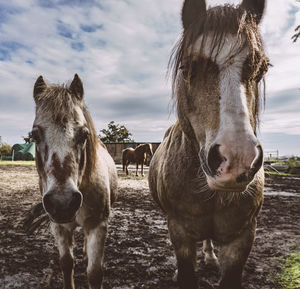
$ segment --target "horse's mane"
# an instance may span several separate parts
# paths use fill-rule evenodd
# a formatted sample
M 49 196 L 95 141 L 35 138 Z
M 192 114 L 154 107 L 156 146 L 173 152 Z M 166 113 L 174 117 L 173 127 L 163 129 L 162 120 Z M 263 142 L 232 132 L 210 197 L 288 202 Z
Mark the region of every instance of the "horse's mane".
M 136 152 L 138 152 L 146 146 L 147 146 L 151 145 L 149 143 L 145 143 L 143 144 L 139 144 L 135 149 Z
M 51 85 L 47 85 L 46 89 L 36 97 L 37 106 L 39 110 L 42 110 L 42 113 L 47 115 L 51 117 L 57 124 L 63 127 L 67 121 L 71 118 L 75 119 L 78 118 L 75 108 L 78 105 L 82 110 L 87 123 L 88 128 L 90 133 L 88 137 L 87 148 L 87 156 L 86 171 L 87 175 L 91 175 L 91 173 L 95 167 L 97 156 L 97 144 L 102 144 L 98 137 L 92 120 L 87 108 L 82 100 L 78 99 L 76 95 L 72 94 L 69 88 L 69 85 L 61 84 L 63 85 Z
M 179 72 L 184 68 L 186 75 L 186 81 L 190 83 L 192 72 L 192 67 L 196 60 L 190 57 L 191 51 L 195 51 L 195 41 L 202 35 L 200 46 L 199 56 L 203 55 L 203 49 L 208 38 L 212 39 L 210 49 L 210 56 L 217 57 L 221 50 L 225 42 L 227 33 L 237 35 L 243 45 L 236 52 L 237 55 L 245 46 L 249 47 L 248 67 L 254 71 L 251 79 L 259 79 L 267 70 L 269 62 L 265 54 L 261 37 L 259 33 L 258 26 L 254 15 L 247 13 L 244 9 L 230 5 L 219 6 L 208 9 L 206 16 L 200 18 L 183 31 L 182 36 L 173 49 L 171 56 L 169 60 L 168 71 L 172 76 L 172 94 L 176 103 L 181 95 L 177 92 Z M 204 77 L 206 70 L 214 59 L 210 59 L 205 62 L 201 63 Z M 258 117 L 259 107 L 256 107 L 256 117 Z M 197 40 L 197 45 L 200 43 Z
M 106 148 L 104 144 L 100 141 L 95 129 L 93 122 L 89 113 L 86 107 L 87 106 L 83 106 L 83 111 L 88 127 L 90 133 L 88 137 L 87 148 L 87 158 L 86 169 L 88 174 L 86 175 L 91 176 L 91 172 L 94 170 L 97 158 L 97 144 L 99 144 Z

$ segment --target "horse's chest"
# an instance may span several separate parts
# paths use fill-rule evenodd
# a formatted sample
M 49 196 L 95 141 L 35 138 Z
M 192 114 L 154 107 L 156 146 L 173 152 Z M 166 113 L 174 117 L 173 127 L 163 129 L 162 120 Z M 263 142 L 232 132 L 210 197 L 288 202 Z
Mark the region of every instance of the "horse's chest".
M 223 207 L 215 209 L 213 219 L 214 234 L 213 238 L 218 241 L 222 242 L 226 242 L 230 240 L 235 236 L 240 234 L 241 231 L 250 226 L 254 225 L 258 213 L 261 205 L 249 202 L 248 204 L 243 204 L 243 203 L 227 207 Z
M 180 219 L 177 217 L 178 222 L 185 228 L 186 232 L 195 239 L 202 240 L 210 238 L 225 243 L 233 239 L 246 227 L 253 223 L 254 218 L 256 218 L 260 206 L 250 202 L 245 204 L 245 203 L 232 204 L 227 206 L 223 206 L 218 205 L 212 200 L 206 201 L 194 199 L 193 201 L 187 202 L 177 203 L 177 215 Z
M 177 202 L 173 217 L 184 227 L 186 232 L 194 239 L 202 240 L 208 238 L 212 235 L 213 231 L 213 214 L 210 213 L 213 211 L 213 202 L 208 202 L 202 203 L 204 202 L 194 199 L 194 201 L 190 200 L 186 200 L 185 202 Z

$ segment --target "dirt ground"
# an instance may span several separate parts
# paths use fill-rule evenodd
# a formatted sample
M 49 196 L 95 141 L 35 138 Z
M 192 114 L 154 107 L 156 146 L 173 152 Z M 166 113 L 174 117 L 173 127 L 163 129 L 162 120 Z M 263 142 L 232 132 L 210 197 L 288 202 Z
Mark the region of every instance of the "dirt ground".
M 176 266 L 176 262 L 168 235 L 165 219 L 163 215 L 151 199 L 149 192 L 146 178 L 131 176 L 127 177 L 120 173 L 119 178 L 119 197 L 114 206 L 111 216 L 110 227 L 105 252 L 105 276 L 104 289 L 155 288 L 167 289 L 177 288 L 172 279 Z M 46 288 L 45 284 L 51 283 L 50 288 L 62 288 L 61 274 L 58 265 L 58 254 L 51 235 L 47 227 L 30 235 L 25 234 L 22 228 L 22 219 L 32 205 L 39 202 L 40 198 L 35 167 L 15 166 L 0 166 L 0 288 L 20 288 L 25 289 Z M 300 244 L 300 178 L 274 177 L 268 176 L 267 180 L 265 202 L 259 218 L 256 241 L 245 268 L 243 283 L 245 289 L 274 289 L 279 288 L 273 282 L 273 275 L 278 272 L 279 259 L 287 255 L 295 248 L 295 244 Z M 75 234 L 76 244 L 74 254 L 76 259 L 75 274 L 76 289 L 87 289 L 87 283 L 85 270 L 86 266 L 82 251 L 82 233 L 79 229 Z M 212 288 L 218 282 L 218 272 L 205 267 L 202 256 L 200 243 L 199 246 L 197 275 L 199 280 L 199 288 Z

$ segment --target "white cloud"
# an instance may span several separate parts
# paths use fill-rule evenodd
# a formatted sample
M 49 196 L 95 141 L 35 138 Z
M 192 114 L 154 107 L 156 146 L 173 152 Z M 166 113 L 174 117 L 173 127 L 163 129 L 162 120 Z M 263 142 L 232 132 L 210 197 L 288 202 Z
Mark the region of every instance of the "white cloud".
M 6 59 L 0 62 L 0 75 L 1 83 L 0 98 L 1 112 L 0 135 L 10 143 L 21 141 L 20 130 L 26 134 L 32 123 L 34 112 L 34 103 L 32 99 L 32 89 L 36 78 L 41 74 L 50 82 L 61 83 L 71 79 L 76 71 L 83 80 L 86 94 L 86 101 L 94 119 L 98 131 L 110 121 L 114 120 L 127 125 L 138 141 L 147 140 L 160 141 L 167 128 L 174 119 L 174 114 L 169 119 L 170 89 L 170 82 L 166 82 L 165 76 L 168 60 L 172 47 L 181 33 L 180 12 L 183 0 L 118 0 L 86 1 L 87 5 L 80 5 L 78 1 L 72 1 L 73 5 L 66 5 L 66 1 L 11 0 L 0 4 L 9 8 L 4 18 L 0 12 L 0 60 L 3 47 Z M 274 67 L 270 69 L 267 79 L 267 95 L 270 100 L 284 97 L 284 94 L 299 88 L 300 63 L 300 40 L 294 45 L 291 40 L 295 26 L 300 23 L 300 4 L 293 0 L 273 0 L 268 2 L 266 13 L 261 26 L 266 46 L 266 50 Z M 298 112 L 288 110 L 296 103 L 286 103 L 284 107 L 279 105 L 277 111 L 269 110 L 267 99 L 267 107 L 263 119 L 262 133 L 273 132 L 287 132 L 294 134 L 299 134 L 299 126 L 289 126 L 289 120 L 299 124 Z M 131 116 L 126 101 L 130 106 L 135 99 L 141 111 L 136 108 Z M 224 0 L 207 1 L 208 5 L 224 4 Z M 239 4 L 238 0 L 227 1 L 233 4 Z M 281 96 L 276 95 L 278 91 L 282 92 Z M 284 117 L 284 121 L 280 120 L 280 115 Z

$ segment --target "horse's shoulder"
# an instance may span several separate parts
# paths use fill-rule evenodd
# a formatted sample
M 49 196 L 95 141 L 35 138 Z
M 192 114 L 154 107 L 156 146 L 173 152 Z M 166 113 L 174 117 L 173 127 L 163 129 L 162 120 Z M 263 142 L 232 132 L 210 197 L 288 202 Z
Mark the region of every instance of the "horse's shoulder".
M 169 176 L 175 177 L 174 172 L 181 174 L 185 174 L 185 171 L 189 168 L 191 164 L 194 164 L 194 160 L 198 159 L 197 154 L 194 150 L 192 145 L 183 132 L 179 125 L 176 124 L 168 129 L 169 131 L 167 135 L 156 151 L 153 158 L 153 166 L 155 166 L 155 169 L 161 170 L 164 175 Z M 177 170 L 180 166 L 180 171 Z
M 175 125 L 173 125 L 169 127 L 165 133 L 163 138 L 164 140 L 167 136 L 168 138 L 168 136 L 173 128 L 174 128 Z

